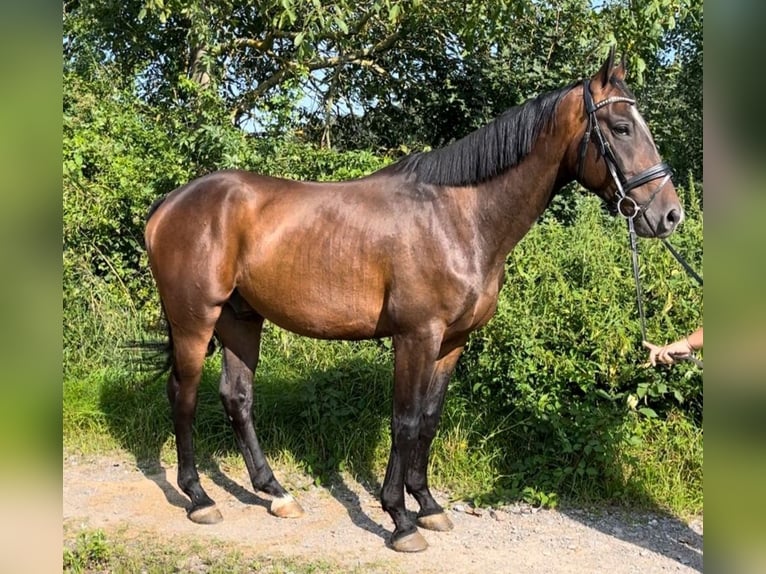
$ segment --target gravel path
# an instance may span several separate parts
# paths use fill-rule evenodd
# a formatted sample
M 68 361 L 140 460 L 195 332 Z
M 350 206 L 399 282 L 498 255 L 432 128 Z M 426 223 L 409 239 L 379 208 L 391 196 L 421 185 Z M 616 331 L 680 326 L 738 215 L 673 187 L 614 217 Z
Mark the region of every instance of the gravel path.
M 426 552 L 410 555 L 396 553 L 385 545 L 393 524 L 375 496 L 347 475 L 334 486 L 314 487 L 305 476 L 278 476 L 299 500 L 307 513 L 298 520 L 281 520 L 267 514 L 268 502 L 250 491 L 248 477 L 232 472 L 201 473 L 203 485 L 224 514 L 224 522 L 210 526 L 195 525 L 184 516 L 187 500 L 175 486 L 175 468 L 143 470 L 124 459 L 65 456 L 63 474 L 63 518 L 69 532 L 82 527 L 160 535 L 164 538 L 180 535 L 236 546 L 254 554 L 337 563 L 340 569 L 356 567 L 372 572 L 465 573 L 513 572 L 518 573 L 597 573 L 703 572 L 702 517 L 687 524 L 676 519 L 646 513 L 566 508 L 542 511 L 522 504 L 496 509 L 473 509 L 467 504 L 446 504 L 446 496 L 436 496 L 444 503 L 456 528 L 451 533 L 421 531 L 430 545 Z M 408 508 L 415 510 L 414 500 L 408 499 Z

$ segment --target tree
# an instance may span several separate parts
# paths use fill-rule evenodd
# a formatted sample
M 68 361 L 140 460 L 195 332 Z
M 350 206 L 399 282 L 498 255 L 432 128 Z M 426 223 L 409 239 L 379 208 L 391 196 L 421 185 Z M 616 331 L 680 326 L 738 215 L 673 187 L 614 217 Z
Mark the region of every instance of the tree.
M 324 93 L 330 92 L 333 74 L 325 72 L 347 66 L 376 68 L 376 59 L 398 43 L 405 14 L 418 12 L 420 0 L 391 1 L 381 0 L 354 2 L 297 2 L 293 0 L 265 0 L 255 4 L 229 0 L 214 3 L 173 0 L 129 0 L 122 3 L 75 1 L 65 3 L 65 56 L 70 65 L 75 64 L 83 44 L 94 45 L 104 60 L 114 60 L 124 77 L 136 77 L 147 100 L 159 104 L 178 100 L 178 84 L 184 77 L 192 79 L 201 86 L 218 89 L 235 124 L 242 125 L 264 107 L 268 108 L 273 98 L 298 86 L 309 90 L 319 78 L 324 78 Z
M 562 86 L 592 72 L 613 43 L 626 55 L 633 87 L 669 161 L 701 175 L 699 155 L 689 154 L 689 146 L 701 147 L 701 112 L 702 0 L 507 0 L 497 2 L 444 0 L 438 3 L 409 0 L 326 1 L 264 0 L 253 3 L 231 0 L 209 3 L 198 0 L 129 0 L 119 3 L 72 0 L 65 2 L 65 68 L 86 76 L 94 66 L 111 65 L 125 86 L 135 85 L 139 96 L 152 107 L 183 110 L 191 125 L 201 126 L 219 117 L 247 131 L 266 135 L 292 133 L 327 147 L 343 149 L 407 149 L 448 144 L 537 93 Z M 692 130 L 680 130 L 679 120 L 694 117 Z M 679 130 L 688 134 L 680 145 L 674 136 Z

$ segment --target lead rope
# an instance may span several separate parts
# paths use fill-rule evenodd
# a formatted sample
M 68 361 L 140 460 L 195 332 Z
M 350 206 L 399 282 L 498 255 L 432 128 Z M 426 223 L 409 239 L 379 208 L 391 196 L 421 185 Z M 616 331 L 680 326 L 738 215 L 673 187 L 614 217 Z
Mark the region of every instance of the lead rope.
M 647 341 L 646 330 L 646 323 L 642 300 L 643 296 L 639 273 L 638 249 L 634 224 L 634 216 L 626 218 L 628 223 L 629 239 L 634 279 L 636 290 L 636 297 L 638 313 L 639 313 L 642 341 Z
M 646 323 L 643 305 L 643 297 L 641 284 L 639 274 L 639 269 L 637 239 L 634 226 L 634 219 L 636 212 L 632 216 L 628 217 L 623 215 L 626 219 L 628 224 L 629 238 L 634 279 L 636 290 L 637 309 L 639 314 L 642 340 L 647 341 L 646 330 Z M 671 252 L 691 276 L 695 278 L 701 286 L 702 284 L 702 278 L 688 264 L 681 255 L 674 250 L 667 240 L 663 239 L 663 243 Z M 699 359 L 692 353 L 685 355 L 673 355 L 676 360 L 688 361 L 703 369 L 703 361 Z
M 667 239 L 662 239 L 663 244 L 671 253 L 682 266 L 690 276 L 694 278 L 700 286 L 703 286 L 703 279 L 672 246 Z M 703 368 L 703 361 L 697 358 L 694 354 L 690 353 L 689 355 L 685 355 L 673 356 L 678 360 L 682 360 L 691 362 L 700 368 Z
M 703 279 L 673 247 L 666 238 L 662 239 L 663 244 L 670 252 L 686 271 L 687 273 L 695 279 L 700 286 L 703 286 Z

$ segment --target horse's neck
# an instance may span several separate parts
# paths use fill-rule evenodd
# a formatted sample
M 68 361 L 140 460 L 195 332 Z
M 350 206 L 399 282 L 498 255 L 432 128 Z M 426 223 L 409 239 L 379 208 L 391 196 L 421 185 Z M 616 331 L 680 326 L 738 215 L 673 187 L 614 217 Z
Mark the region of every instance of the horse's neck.
M 544 211 L 555 193 L 561 186 L 558 176 L 565 149 L 561 149 L 561 157 L 545 154 L 531 154 L 519 164 L 496 177 L 477 186 L 479 212 L 479 219 L 482 223 L 481 231 L 486 247 L 498 264 L 502 263 L 513 248 L 528 231 Z

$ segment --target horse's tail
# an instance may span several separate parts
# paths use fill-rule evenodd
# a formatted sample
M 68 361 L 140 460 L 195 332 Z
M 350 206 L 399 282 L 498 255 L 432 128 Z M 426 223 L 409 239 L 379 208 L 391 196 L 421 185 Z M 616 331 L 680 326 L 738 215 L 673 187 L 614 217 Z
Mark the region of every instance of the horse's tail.
M 154 381 L 171 370 L 173 366 L 173 340 L 172 333 L 162 305 L 159 323 L 149 328 L 152 332 L 162 331 L 164 335 L 159 335 L 156 339 L 150 335 L 151 339 L 142 338 L 128 342 L 125 347 L 132 355 L 132 359 L 140 372 L 147 373 L 149 381 Z
M 157 374 L 159 375 L 170 371 L 173 365 L 173 341 L 172 330 L 166 315 L 164 305 L 161 305 L 161 319 L 166 335 L 164 343 L 159 343 L 156 354 L 157 362 Z
M 162 305 L 160 322 L 165 333 L 164 340 L 143 341 L 135 341 L 126 346 L 129 349 L 136 352 L 139 356 L 138 360 L 141 370 L 149 373 L 149 380 L 155 380 L 173 369 L 174 348 L 172 330 L 165 314 L 164 305 Z M 211 356 L 216 350 L 215 335 L 208 343 L 206 356 Z

